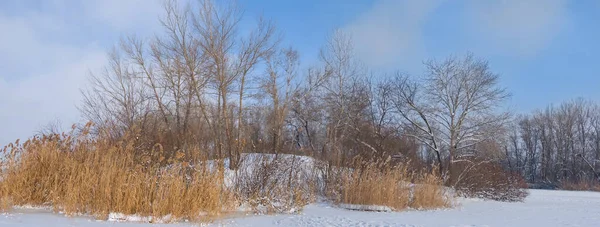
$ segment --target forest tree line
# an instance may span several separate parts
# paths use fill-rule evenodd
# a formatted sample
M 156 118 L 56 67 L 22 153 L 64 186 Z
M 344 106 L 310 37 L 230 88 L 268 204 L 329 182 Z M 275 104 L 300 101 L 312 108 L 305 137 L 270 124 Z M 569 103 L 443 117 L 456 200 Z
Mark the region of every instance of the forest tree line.
M 545 109 L 516 117 L 507 134 L 507 141 L 505 146 L 506 158 L 506 167 L 519 172 L 530 182 L 560 183 L 564 181 L 573 182 L 592 182 L 600 180 L 600 106 L 596 103 L 582 99 L 576 99 L 556 106 L 550 105 Z

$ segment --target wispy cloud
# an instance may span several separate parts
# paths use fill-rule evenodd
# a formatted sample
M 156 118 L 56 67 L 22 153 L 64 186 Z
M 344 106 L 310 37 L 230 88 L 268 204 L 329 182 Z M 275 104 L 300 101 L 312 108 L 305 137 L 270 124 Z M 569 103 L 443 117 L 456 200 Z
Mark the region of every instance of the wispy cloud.
M 0 116 L 0 144 L 4 144 L 17 138 L 24 138 L 30 135 L 48 123 L 58 119 L 67 126 L 72 123 L 76 123 L 79 119 L 76 107 L 80 100 L 79 88 L 86 83 L 85 76 L 89 69 L 93 69 L 98 67 L 104 63 L 104 52 L 100 51 L 93 51 L 82 55 L 79 59 L 71 58 L 72 63 L 57 66 L 55 70 L 34 75 L 21 80 L 10 81 L 6 81 L 0 78 L 0 109 L 2 109 Z M 36 67 L 35 64 L 30 67 Z
M 56 0 L 37 9 L 16 5 L 14 10 L 21 10 L 17 13 L 0 10 L 0 30 L 5 32 L 0 43 L 0 60 L 2 64 L 0 70 L 0 146 L 18 138 L 25 138 L 50 122 L 57 120 L 63 123 L 65 128 L 79 120 L 79 116 L 76 106 L 81 101 L 80 89 L 85 86 L 89 72 L 98 69 L 106 63 L 105 53 L 108 47 L 99 43 L 117 43 L 113 39 L 123 32 L 150 28 L 156 25 L 156 10 L 160 8 L 158 1 L 119 1 L 113 0 L 107 1 L 95 0 L 80 2 Z M 92 34 L 104 33 L 111 38 L 92 36 L 89 32 L 95 29 L 103 29 Z M 65 14 L 63 7 L 80 12 Z M 89 30 L 81 30 L 81 23 L 90 26 Z M 78 36 L 71 39 L 69 35 Z
M 113 28 L 121 32 L 126 32 L 131 29 L 147 26 L 157 21 L 157 16 L 162 13 L 162 1 L 156 0 L 89 0 L 87 1 L 83 1 L 83 8 L 86 15 L 87 15 L 96 22 L 111 26 Z
M 394 69 L 419 68 L 422 60 L 436 56 L 430 56 L 431 42 L 440 42 L 445 44 L 447 49 L 442 45 L 436 44 L 438 52 L 458 51 L 475 51 L 479 54 L 502 54 L 512 56 L 531 56 L 547 48 L 566 26 L 569 22 L 568 5 L 566 0 L 499 0 L 485 1 L 471 0 L 463 2 L 454 1 L 434 0 L 413 1 L 407 0 L 376 0 L 372 6 L 342 28 L 352 34 L 354 40 L 356 52 L 365 63 L 373 68 Z M 425 31 L 425 27 L 435 28 L 428 23 L 432 21 L 452 21 L 446 25 L 453 26 L 461 34 L 451 34 L 437 33 L 431 30 Z M 455 40 L 469 40 L 466 46 L 445 40 L 449 35 Z M 446 12 L 453 9 L 451 14 L 438 14 L 435 12 Z M 435 37 L 423 37 L 426 31 L 428 35 L 438 35 Z
M 500 51 L 511 54 L 522 55 L 530 55 L 535 54 L 547 47 L 552 40 L 559 34 L 568 22 L 567 0 L 513 0 L 491 1 L 481 1 L 471 0 L 468 5 L 467 16 L 469 29 L 475 37 L 473 38 L 482 40 L 487 46 L 495 51 Z
M 429 16 L 440 4 L 442 0 L 403 1 L 389 0 L 381 0 L 375 2 L 373 6 L 347 25 L 344 29 L 352 35 L 355 45 L 356 52 L 365 63 L 370 66 L 388 68 L 402 62 L 409 63 L 420 62 L 424 54 L 424 44 L 422 36 L 422 32 L 423 26 Z
M 59 118 L 70 124 L 77 120 L 77 111 L 74 104 L 80 100 L 79 89 L 86 82 L 87 69 L 91 69 L 104 63 L 104 53 L 103 49 L 92 44 L 81 46 L 72 46 L 59 44 L 43 39 L 46 27 L 37 23 L 35 18 L 8 18 L 0 15 L 0 30 L 12 32 L 5 35 L 0 43 L 0 60 L 7 65 L 0 69 L 0 116 L 0 144 L 5 144 L 17 138 L 29 136 L 43 125 L 55 119 Z

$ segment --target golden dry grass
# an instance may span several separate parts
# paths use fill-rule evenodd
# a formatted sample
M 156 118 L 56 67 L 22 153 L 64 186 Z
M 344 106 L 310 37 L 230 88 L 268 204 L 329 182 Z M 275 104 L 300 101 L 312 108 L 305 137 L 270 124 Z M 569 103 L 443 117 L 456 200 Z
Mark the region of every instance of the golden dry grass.
M 432 173 L 428 173 L 418 176 L 417 181 L 418 183 L 414 185 L 411 203 L 410 202 L 410 207 L 417 209 L 431 209 L 451 207 L 451 200 L 448 196 L 444 191 L 443 183 L 439 176 L 437 175 L 435 169 Z
M 222 186 L 223 178 L 222 170 L 212 170 L 205 167 L 193 167 L 177 160 L 171 160 L 170 165 L 162 166 L 138 161 L 145 159 L 134 156 L 134 148 L 129 144 L 110 144 L 102 141 L 84 140 L 77 140 L 69 136 L 54 135 L 28 141 L 22 145 L 11 145 L 5 149 L 6 158 L 2 163 L 2 170 L 0 185 L 0 207 L 6 209 L 14 205 L 49 205 L 68 214 L 91 214 L 100 218 L 105 217 L 111 212 L 157 217 L 171 215 L 174 219 L 207 220 L 230 210 L 234 202 L 232 193 Z
M 410 188 L 401 182 L 406 182 L 407 178 L 405 169 L 395 168 L 396 169 L 380 170 L 374 165 L 368 165 L 363 171 L 349 171 L 344 174 L 342 181 L 341 203 L 368 205 L 381 205 L 400 210 L 407 208 L 410 200 Z
M 383 205 L 399 211 L 408 208 L 429 209 L 449 206 L 449 198 L 444 197 L 440 178 L 434 174 L 416 174 L 409 172 L 406 166 L 392 166 L 387 162 L 363 162 L 353 168 L 335 167 L 324 182 L 311 170 L 307 171 L 292 159 L 266 160 L 255 163 L 260 167 L 245 175 L 239 172 L 233 185 L 226 186 L 223 161 L 199 159 L 200 150 L 196 149 L 165 155 L 158 144 L 153 150 L 143 150 L 125 139 L 119 142 L 91 138 L 84 133 L 80 136 L 64 135 L 52 135 L 33 139 L 21 144 L 17 142 L 4 148 L 0 166 L 0 209 L 5 210 L 17 205 L 49 206 L 68 215 L 89 214 L 105 220 L 110 213 L 117 213 L 158 218 L 166 216 L 172 217 L 168 221 L 188 220 L 205 222 L 232 213 L 242 203 L 249 204 L 257 211 L 262 207 L 266 213 L 296 211 L 315 199 L 317 185 L 325 185 L 338 203 L 370 205 Z
M 363 164 L 355 168 L 341 168 L 334 178 L 336 182 L 329 183 L 338 185 L 333 187 L 335 192 L 329 194 L 334 196 L 338 203 L 354 204 L 361 205 L 374 205 L 385 206 L 397 211 L 409 208 L 420 209 L 432 209 L 450 207 L 452 199 L 444 194 L 444 189 L 440 177 L 433 173 L 418 174 L 409 172 L 406 166 L 396 166 L 392 167 L 385 163 L 375 163 Z

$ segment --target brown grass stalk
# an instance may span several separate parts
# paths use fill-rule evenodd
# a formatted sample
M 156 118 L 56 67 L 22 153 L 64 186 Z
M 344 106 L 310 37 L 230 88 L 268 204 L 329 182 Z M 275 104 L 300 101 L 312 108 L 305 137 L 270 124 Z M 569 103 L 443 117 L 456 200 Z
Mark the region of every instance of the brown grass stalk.
M 334 188 L 333 192 L 329 192 L 330 197 L 332 197 L 339 203 L 372 206 L 370 205 L 384 206 L 397 211 L 409 208 L 420 209 L 431 209 L 449 207 L 452 199 L 444 194 L 444 189 L 441 179 L 435 172 L 420 174 L 409 172 L 407 165 L 393 166 L 386 162 L 380 163 L 374 162 L 353 166 L 356 168 L 340 168 L 330 177 L 329 188 Z
M 381 162 L 362 162 L 350 167 L 328 167 L 319 171 L 313 164 L 321 161 L 293 156 L 274 156 L 256 155 L 263 158 L 246 160 L 240 168 L 245 170 L 246 164 L 250 165 L 249 172 L 237 171 L 232 185 L 226 185 L 224 160 L 211 160 L 195 158 L 201 156 L 183 154 L 203 154 L 200 150 L 192 148 L 186 151 L 164 152 L 159 144 L 149 151 L 124 138 L 119 142 L 88 137 L 84 135 L 52 135 L 30 140 L 23 144 L 16 143 L 5 147 L 0 165 L 0 209 L 6 210 L 14 206 L 49 206 L 68 215 L 86 214 L 105 219 L 112 213 L 158 218 L 169 217 L 165 220 L 157 219 L 153 220 L 167 222 L 183 220 L 198 221 L 209 221 L 234 211 L 240 204 L 249 204 L 255 212 L 267 213 L 296 212 L 315 199 L 317 185 L 325 185 L 327 193 L 337 203 L 386 206 L 394 210 L 414 209 L 430 209 L 449 206 L 449 198 L 444 196 L 442 184 L 439 176 L 433 173 L 417 174 L 408 171 L 407 165 L 391 165 L 389 161 Z M 323 179 L 318 173 L 325 173 L 329 176 Z
M 430 173 L 425 173 L 418 176 L 416 182 L 419 182 L 414 185 L 410 207 L 417 209 L 429 209 L 444 208 L 451 207 L 451 199 L 445 191 L 443 184 L 443 182 L 437 173 L 437 171 L 433 171 Z
M 16 205 L 51 206 L 68 214 L 90 214 L 100 217 L 106 217 L 111 212 L 156 217 L 171 215 L 174 220 L 184 219 L 191 220 L 206 220 L 219 215 L 231 208 L 235 200 L 230 192 L 221 188 L 222 176 L 218 170 L 213 170 L 206 167 L 192 166 L 179 160 L 169 160 L 167 165 L 154 165 L 154 163 L 139 161 L 148 159 L 137 157 L 133 145 L 125 143 L 116 145 L 99 141 L 75 139 L 70 136 L 61 136 L 55 135 L 31 140 L 22 145 L 11 145 L 5 152 L 6 159 L 2 161 L 2 170 L 0 185 L 0 200 L 1 208 L 6 209 Z

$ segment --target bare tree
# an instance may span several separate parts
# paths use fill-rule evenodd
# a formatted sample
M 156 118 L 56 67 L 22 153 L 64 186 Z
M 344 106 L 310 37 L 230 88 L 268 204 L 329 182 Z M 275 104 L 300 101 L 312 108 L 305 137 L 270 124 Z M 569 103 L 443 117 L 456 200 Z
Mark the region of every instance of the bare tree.
M 470 54 L 462 58 L 451 57 L 443 61 L 427 61 L 425 64 L 427 71 L 421 82 L 410 81 L 407 77 L 399 74 L 394 82 L 396 92 L 394 101 L 396 110 L 403 119 L 407 121 L 410 127 L 410 135 L 421 142 L 435 153 L 441 172 L 451 170 L 450 166 L 454 163 L 464 161 L 463 157 L 471 156 L 475 145 L 492 137 L 508 117 L 508 113 L 497 113 L 498 106 L 508 97 L 507 92 L 498 85 L 498 75 L 491 72 L 488 63 Z M 447 159 L 448 167 L 444 167 L 443 159 Z
M 212 1 L 204 0 L 197 12 L 192 13 L 194 20 L 194 28 L 200 36 L 199 46 L 207 56 L 211 71 L 213 84 L 217 94 L 217 109 L 215 117 L 218 121 L 215 128 L 216 134 L 215 138 L 217 153 L 222 157 L 224 148 L 231 160 L 230 167 L 236 168 L 241 152 L 245 146 L 242 121 L 243 111 L 243 103 L 247 77 L 265 56 L 272 51 L 278 41 L 275 35 L 275 27 L 269 22 L 261 19 L 256 29 L 250 32 L 249 36 L 238 40 L 236 35 L 242 13 L 233 3 L 218 8 Z M 233 85 L 238 82 L 237 118 L 232 118 L 232 112 L 229 108 L 231 100 L 229 96 L 234 89 Z
M 344 155 L 342 154 L 341 143 L 346 138 L 348 133 L 350 120 L 356 113 L 349 110 L 352 101 L 350 93 L 352 87 L 356 88 L 356 80 L 361 76 L 362 72 L 360 64 L 354 57 L 354 49 L 351 37 L 343 32 L 338 30 L 332 34 L 325 47 L 321 52 L 320 58 L 324 65 L 325 71 L 328 76 L 323 82 L 322 87 L 322 100 L 326 103 L 327 129 L 327 140 L 323 147 L 323 151 L 327 153 L 329 157 L 337 157 L 336 160 L 343 161 Z
M 523 116 L 519 121 L 519 128 L 521 140 L 523 141 L 526 159 L 527 161 L 525 164 L 526 168 L 525 175 L 526 177 L 527 175 L 530 181 L 535 182 L 538 169 L 538 162 L 540 162 L 539 156 L 538 154 L 540 134 L 540 130 L 535 126 L 535 122 L 529 116 Z
M 296 50 L 289 48 L 274 53 L 268 56 L 266 61 L 267 65 L 266 76 L 261 80 L 260 85 L 261 91 L 268 96 L 271 111 L 268 115 L 268 123 L 271 136 L 271 151 L 277 154 L 281 152 L 284 128 L 292 102 L 294 96 L 298 91 L 298 86 L 294 84 L 297 76 L 299 63 L 299 56 Z
M 154 119 L 152 130 L 142 130 L 147 133 L 156 132 L 156 138 L 151 138 L 152 142 L 171 143 L 170 149 L 186 151 L 187 143 L 195 143 L 199 137 L 198 132 L 207 132 L 213 140 L 212 144 L 206 143 L 204 147 L 213 149 L 220 158 L 226 155 L 233 160 L 231 167 L 235 168 L 240 153 L 244 150 L 245 138 L 243 122 L 244 102 L 246 96 L 247 78 L 266 56 L 273 51 L 278 41 L 273 24 L 260 18 L 257 27 L 244 37 L 237 33 L 242 13 L 232 1 L 217 5 L 209 0 L 204 0 L 196 4 L 179 5 L 177 1 L 171 0 L 164 3 L 165 16 L 159 20 L 164 32 L 149 40 L 137 38 L 133 36 L 123 39 L 120 46 L 111 55 L 111 61 L 104 74 L 92 77 L 92 88 L 84 92 L 85 102 L 81 109 L 87 117 L 96 121 L 109 122 L 130 129 L 142 119 Z M 211 92 L 217 93 L 215 98 L 211 97 Z
M 308 74 L 306 83 L 298 89 L 293 98 L 290 114 L 291 124 L 297 132 L 297 141 L 301 150 L 307 150 L 311 155 L 316 155 L 321 149 L 319 137 L 326 137 L 321 129 L 325 123 L 325 112 L 324 103 L 319 97 L 318 91 L 319 92 L 324 81 L 328 77 L 328 73 L 323 70 L 312 68 L 306 73 Z
M 148 99 L 144 88 L 137 80 L 135 70 L 127 60 L 115 49 L 109 53 L 109 63 L 100 74 L 91 74 L 90 79 L 90 87 L 86 90 L 82 90 L 83 102 L 79 109 L 85 117 L 96 122 L 97 127 L 106 127 L 121 129 L 134 127 L 136 121 L 141 119 L 144 121 L 149 105 Z M 120 132 L 115 132 L 116 136 L 120 136 Z

